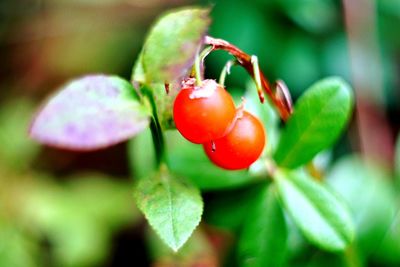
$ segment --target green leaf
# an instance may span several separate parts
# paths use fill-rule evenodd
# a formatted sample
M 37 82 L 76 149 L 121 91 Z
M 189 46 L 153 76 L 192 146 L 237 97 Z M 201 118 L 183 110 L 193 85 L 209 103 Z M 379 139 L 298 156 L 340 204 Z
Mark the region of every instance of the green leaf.
M 398 207 L 397 213 L 392 222 L 381 243 L 378 247 L 374 254 L 374 257 L 379 259 L 382 262 L 389 263 L 393 266 L 398 266 L 400 263 L 400 208 Z
M 395 174 L 397 179 L 397 183 L 399 187 L 400 185 L 400 133 L 397 138 L 395 154 Z
M 233 190 L 227 190 L 210 193 L 208 193 L 208 197 L 203 217 L 206 223 L 215 227 L 235 233 L 239 231 L 248 214 L 249 209 L 254 205 L 256 198 L 260 193 L 260 184 L 257 184 L 249 186 L 243 187 Z M 232 203 L 236 203 L 233 206 Z
M 3 162 L 13 169 L 18 170 L 27 168 L 39 151 L 39 145 L 28 137 L 26 133 L 26 130 L 29 126 L 32 114 L 34 111 L 34 104 L 31 100 L 23 98 L 16 99 L 10 100 L 7 102 L 3 102 L 0 108 L 0 126 L 1 124 L 0 138 L 1 147 L 0 154 L 0 161 Z
M 134 179 L 141 179 L 150 176 L 156 169 L 156 160 L 153 142 L 150 127 L 133 138 L 128 142 L 128 154 L 130 169 Z
M 311 258 L 307 258 L 306 264 L 303 265 L 306 267 L 339 267 L 364 266 L 362 265 L 355 265 L 353 262 L 353 265 L 346 263 L 344 258 L 343 255 L 335 253 L 329 253 L 322 251 L 317 251 L 317 252 L 313 254 Z
M 41 266 L 44 264 L 41 260 L 40 249 L 39 243 L 35 236 L 25 229 L 21 229 L 21 224 L 16 225 L 15 220 L 8 221 L 1 217 L 0 220 L 0 238 L 2 246 L 0 246 L 0 266 L 27 267 L 34 267 Z
M 142 63 L 147 83 L 157 83 L 172 82 L 185 75 L 194 62 L 195 56 L 201 46 L 210 22 L 208 15 L 210 9 L 198 8 L 185 8 L 170 12 L 160 18 L 150 31 L 143 48 L 143 58 Z
M 293 171 L 277 170 L 274 176 L 276 180 L 280 196 L 288 212 L 292 217 L 295 223 L 310 242 L 324 249 L 332 251 L 338 251 L 343 250 L 354 240 L 354 226 L 347 208 L 340 199 L 321 184 L 315 181 L 305 173 L 300 171 Z
M 278 3 L 282 5 L 282 9 L 292 21 L 302 28 L 312 33 L 319 33 L 328 31 L 336 26 L 339 16 L 337 7 L 334 1 L 304 0 L 294 2 L 289 0 L 282 0 Z
M 196 186 L 202 190 L 213 190 L 231 188 L 237 187 L 256 182 L 264 178 L 262 176 L 254 175 L 245 170 L 235 171 L 228 171 L 215 166 L 207 157 L 202 147 L 189 142 L 181 136 L 179 132 L 175 130 L 166 132 L 166 138 L 168 150 L 167 161 L 170 168 L 173 172 L 187 178 L 193 182 Z
M 241 266 L 257 267 L 272 266 L 276 267 L 283 266 L 286 254 L 287 236 L 288 235 L 284 216 L 278 200 L 275 185 L 264 185 L 257 196 L 257 199 L 252 209 L 249 210 L 239 241 L 239 254 Z
M 200 222 L 203 209 L 203 202 L 199 191 L 195 188 L 173 176 L 166 170 L 163 170 L 150 177 L 140 180 L 135 189 L 135 199 L 139 208 L 144 214 L 149 223 L 167 245 L 176 252 L 188 239 L 194 230 Z
M 137 59 L 133 67 L 131 77 L 131 81 L 134 82 L 145 83 L 146 79 L 145 73 L 143 67 L 143 55 L 142 50 L 139 54 Z
M 386 171 L 372 162 L 365 162 L 358 156 L 346 156 L 338 161 L 333 167 L 327 175 L 327 181 L 331 187 L 339 194 L 340 194 L 349 206 L 356 226 L 357 234 L 357 244 L 360 250 L 366 255 L 373 253 L 383 238 L 394 217 L 396 200 L 392 183 L 390 183 L 390 177 Z M 359 192 L 362 188 L 362 193 Z
M 96 75 L 89 75 L 71 82 L 62 87 L 44 106 L 38 113 L 34 119 L 30 131 L 30 136 L 41 143 L 62 148 L 85 151 L 103 148 L 126 140 L 138 133 L 147 127 L 149 123 L 149 110 L 139 102 L 139 99 L 130 83 L 116 76 Z
M 289 168 L 295 168 L 312 160 L 316 154 L 332 145 L 340 135 L 348 121 L 352 112 L 353 102 L 353 95 L 351 89 L 347 83 L 339 78 L 333 77 L 319 81 L 312 86 L 300 97 L 295 106 L 293 115 L 288 121 L 282 133 L 278 147 L 274 157 L 279 165 Z
M 70 177 L 62 186 L 42 177 L 33 177 L 29 180 L 35 181 L 35 185 L 23 186 L 24 192 L 23 202 L 20 206 L 20 213 L 24 222 L 29 222 L 29 226 L 44 234 L 51 244 L 56 266 L 99 266 L 108 256 L 113 235 L 122 228 L 139 221 L 139 211 L 131 204 L 131 190 L 128 182 L 113 180 L 110 177 L 86 174 L 75 177 Z

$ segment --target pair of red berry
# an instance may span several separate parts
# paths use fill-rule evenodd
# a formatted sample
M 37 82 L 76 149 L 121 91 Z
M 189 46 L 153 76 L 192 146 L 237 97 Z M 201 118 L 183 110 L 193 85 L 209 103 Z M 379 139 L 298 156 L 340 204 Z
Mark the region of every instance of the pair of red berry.
M 259 158 L 264 148 L 266 136 L 262 123 L 254 116 L 242 108 L 236 109 L 235 105 L 231 96 L 224 88 L 213 80 L 203 80 L 201 86 L 195 86 L 194 81 L 190 80 L 184 83 L 181 90 L 175 99 L 173 111 L 174 119 L 176 127 L 183 136 L 190 141 L 197 144 L 203 144 L 204 149 L 210 160 L 220 167 L 232 170 L 243 169 L 248 167 Z

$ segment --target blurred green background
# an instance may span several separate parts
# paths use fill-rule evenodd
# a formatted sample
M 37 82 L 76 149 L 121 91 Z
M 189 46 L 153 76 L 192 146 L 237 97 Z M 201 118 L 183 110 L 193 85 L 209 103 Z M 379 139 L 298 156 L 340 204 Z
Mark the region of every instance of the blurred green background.
M 0 266 L 26 267 L 35 266 L 87 267 L 94 266 L 221 266 L 216 262 L 225 262 L 225 266 L 235 266 L 233 246 L 254 187 L 203 193 L 206 203 L 205 224 L 179 256 L 171 256 L 147 228 L 131 197 L 132 184 L 126 143 L 103 150 L 87 153 L 79 153 L 41 146 L 30 141 L 26 134 L 30 119 L 41 102 L 68 79 L 89 73 L 117 74 L 128 79 L 150 25 L 166 9 L 188 5 L 212 5 L 212 22 L 209 34 L 233 43 L 248 53 L 257 55 L 262 69 L 271 80 L 280 78 L 286 82 L 294 99 L 316 80 L 331 75 L 340 75 L 353 85 L 357 96 L 355 114 L 349 129 L 336 147 L 317 158 L 317 165 L 328 174 L 327 182 L 350 203 L 358 229 L 364 266 L 400 266 L 400 234 L 399 191 L 394 182 L 395 176 L 399 180 L 399 161 L 395 164 L 395 142 L 400 126 L 400 1 L 396 0 L 308 0 L 198 1 L 176 0 L 2 0 L 0 4 L 0 190 Z M 292 229 L 290 240 L 291 266 L 339 266 L 343 266 L 334 254 L 325 253 L 308 245 L 296 230 Z M 231 57 L 220 50 L 206 59 L 206 77 L 217 78 L 224 64 Z M 227 88 L 243 90 L 250 79 L 242 69 L 234 67 L 227 79 Z

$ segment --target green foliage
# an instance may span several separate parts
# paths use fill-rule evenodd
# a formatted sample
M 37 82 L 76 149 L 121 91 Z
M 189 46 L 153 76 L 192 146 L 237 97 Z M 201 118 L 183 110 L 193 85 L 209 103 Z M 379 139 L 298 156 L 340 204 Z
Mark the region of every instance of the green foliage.
M 227 230 L 227 231 L 235 233 L 240 230 L 249 212 L 256 203 L 256 198 L 262 193 L 260 192 L 264 187 L 264 185 L 260 183 L 249 186 L 239 188 L 232 190 L 217 191 L 212 194 L 211 195 L 206 203 L 204 217 L 205 222 L 219 229 Z M 235 202 L 235 206 L 231 204 Z
M 343 197 L 348 204 L 352 213 L 353 221 L 356 223 L 357 239 L 358 246 L 365 256 L 369 256 L 370 254 L 375 252 L 394 218 L 395 210 L 395 202 L 396 200 L 392 184 L 387 172 L 382 168 L 375 165 L 371 162 L 367 163 L 363 161 L 357 156 L 351 156 L 342 159 L 336 163 L 327 176 L 327 180 L 330 186 Z
M 298 34 L 294 34 L 290 37 L 288 37 L 283 46 L 284 48 L 276 67 L 278 73 L 278 77 L 285 77 L 284 81 L 291 90 L 292 97 L 297 97 L 303 93 L 306 88 L 316 80 L 321 77 L 321 70 L 318 64 L 319 64 L 320 59 L 315 52 L 320 46 L 321 44 L 312 40 L 309 36 L 305 37 Z M 294 69 L 298 70 L 295 72 L 292 70 Z
M 76 177 L 68 177 L 66 182 L 62 184 L 54 182 L 54 177 L 44 178 L 42 174 L 38 174 L 30 168 L 33 160 L 38 151 L 38 146 L 28 139 L 26 132 L 29 118 L 32 114 L 33 104 L 26 99 L 19 99 L 4 104 L 1 110 L 0 117 L 2 128 L 0 135 L 3 146 L 0 158 L 0 266 L 32 267 L 47 265 L 49 258 L 54 266 L 67 267 L 84 267 L 97 265 L 104 261 L 109 255 L 112 235 L 122 227 L 135 222 L 139 216 L 132 202 L 129 184 L 112 180 L 108 177 L 92 174 L 82 174 Z M 49 247 L 45 249 L 43 245 L 44 239 L 49 243 Z
M 339 78 L 327 78 L 316 83 L 309 88 L 298 100 L 294 108 L 294 112 L 283 131 L 281 137 L 277 150 L 274 157 L 279 165 L 290 168 L 295 168 L 310 161 L 318 153 L 332 145 L 343 130 L 350 117 L 353 105 L 353 95 L 351 89 L 347 83 Z
M 302 28 L 308 31 L 316 33 L 323 32 L 331 29 L 335 25 L 338 18 L 338 10 L 333 0 L 302 0 L 294 2 L 289 0 L 282 0 L 279 1 L 287 15 L 297 24 Z
M 2 217 L 0 220 L 0 238 L 1 242 L 0 251 L 0 266 L 30 267 L 40 266 L 41 262 L 39 255 L 39 245 L 33 241 L 32 237 L 21 231 L 18 226 Z
M 400 133 L 397 138 L 396 146 L 395 151 L 395 163 L 394 161 L 395 166 L 394 167 L 395 171 L 395 175 L 397 179 L 397 183 L 399 187 L 400 185 Z
M 244 1 L 235 1 L 233 5 L 231 0 L 219 0 L 212 10 L 212 16 L 213 20 L 210 26 L 210 35 L 227 40 L 239 47 L 244 51 L 258 56 L 262 68 L 269 71 L 268 73 L 276 68 L 276 64 L 280 62 L 283 45 L 286 41 L 287 35 L 281 34 L 283 29 L 275 19 L 273 19 L 275 10 L 268 7 L 263 9 L 255 3 L 251 4 Z M 208 65 L 207 71 L 218 75 L 224 65 L 231 57 L 224 53 L 212 53 L 207 59 Z M 232 68 L 232 74 L 228 78 L 228 89 L 230 84 L 243 87 L 248 78 L 248 74 L 239 70 L 239 68 Z
M 153 142 L 150 128 L 143 131 L 137 135 L 128 142 L 128 155 L 131 172 L 135 179 L 140 179 L 148 177 L 156 170 L 156 165 L 155 152 L 153 146 Z
M 184 266 L 217 266 L 217 256 L 213 247 L 205 232 L 198 228 L 193 233 L 191 237 L 178 252 L 174 252 L 162 242 L 161 243 L 158 236 L 152 231 L 147 231 L 147 241 L 153 264 L 167 267 Z
M 199 50 L 210 21 L 208 17 L 209 10 L 201 8 L 186 8 L 166 14 L 159 19 L 151 30 L 144 44 L 141 59 L 143 68 L 147 83 L 160 83 L 176 81 L 178 78 L 183 77 L 193 64 L 196 54 Z M 136 70 L 140 69 L 140 63 L 138 63 Z
M 168 157 L 167 161 L 170 168 L 173 172 L 178 174 L 191 180 L 196 186 L 202 190 L 211 190 L 232 188 L 256 182 L 263 178 L 256 174 L 252 174 L 245 170 L 233 171 L 228 171 L 220 168 L 211 163 L 205 154 L 202 147 L 191 143 L 185 139 L 176 131 L 167 131 L 166 134 L 168 152 Z M 196 166 L 192 168 L 187 166 Z
M 38 153 L 39 148 L 38 144 L 29 139 L 26 133 L 26 129 L 28 128 L 31 117 L 34 107 L 32 101 L 28 99 L 20 98 L 2 104 L 0 111 L 0 126 L 1 124 L 0 139 L 1 146 L 0 153 L 0 161 L 11 168 L 20 170 L 25 169 L 31 164 L 33 159 Z
M 257 267 L 270 266 L 284 266 L 285 256 L 286 256 L 287 232 L 284 215 L 278 200 L 275 185 L 264 185 L 258 193 L 254 206 L 249 209 L 239 241 L 239 254 L 241 266 Z
M 393 219 L 386 233 L 379 246 L 375 252 L 374 257 L 380 261 L 391 264 L 394 266 L 400 264 L 400 208 L 397 206 L 397 214 Z
M 300 171 L 290 171 L 278 170 L 275 175 L 278 191 L 284 205 L 296 224 L 308 240 L 318 246 L 327 250 L 336 251 L 344 250 L 354 239 L 354 226 L 346 206 L 340 199 L 321 184 L 315 181 L 305 173 Z
M 249 172 L 244 170 L 236 171 L 228 171 L 220 168 L 211 163 L 205 154 L 202 147 L 191 143 L 182 137 L 178 131 L 174 130 L 169 130 L 164 133 L 167 147 L 167 160 L 168 166 L 172 172 L 191 181 L 196 187 L 204 191 L 216 190 L 234 188 L 257 182 L 262 180 L 262 175 L 267 173 L 265 169 L 258 169 L 253 172 Z M 130 158 L 130 165 L 135 178 L 141 179 L 146 177 L 156 170 L 155 157 L 155 153 L 152 147 L 151 135 L 149 130 L 145 130 L 134 138 L 129 143 L 128 151 Z M 188 168 L 188 166 L 197 166 L 194 168 Z
M 112 234 L 121 227 L 136 221 L 139 217 L 132 201 L 129 185 L 124 182 L 113 181 L 106 177 L 95 175 L 80 175 L 79 177 L 75 177 L 63 187 L 49 180 L 37 178 L 36 184 L 24 192 L 23 202 L 21 206 L 22 222 L 29 222 L 30 227 L 34 227 L 47 237 L 52 245 L 52 250 L 57 266 L 73 267 L 78 266 L 90 266 L 97 265 L 105 260 L 109 254 Z
M 31 136 L 45 144 L 68 149 L 87 150 L 103 148 L 129 139 L 129 161 L 133 177 L 138 180 L 133 194 L 138 206 L 158 236 L 150 232 L 147 240 L 155 266 L 217 266 L 219 260 L 216 252 L 238 253 L 228 265 L 255 266 L 362 266 L 358 259 L 377 260 L 397 265 L 400 261 L 400 214 L 396 204 L 397 198 L 387 171 L 363 161 L 357 157 L 341 160 L 329 173 L 327 183 L 335 192 L 310 176 L 315 169 L 304 167 L 321 151 L 330 150 L 349 120 L 353 107 L 353 93 L 349 85 L 341 78 L 331 77 L 315 83 L 297 101 L 293 114 L 279 134 L 279 119 L 270 102 L 260 105 L 253 83 L 245 87 L 246 108 L 261 119 L 267 133 L 268 144 L 261 158 L 247 170 L 229 171 L 218 168 L 209 161 L 201 146 L 188 143 L 174 128 L 172 109 L 174 99 L 180 88 L 181 78 L 187 77 L 201 48 L 210 23 L 209 9 L 192 7 L 173 11 L 162 16 L 151 29 L 132 71 L 132 84 L 116 76 L 94 75 L 84 77 L 67 84 L 49 100 L 32 123 Z M 0 209 L 0 239 L 16 248 L 9 251 L 0 246 L 0 266 L 36 266 L 36 262 L 23 252 L 36 253 L 42 235 L 50 241 L 56 264 L 67 267 L 100 265 L 109 252 L 112 232 L 137 220 L 137 213 L 130 200 L 129 186 L 84 176 L 61 185 L 45 180 L 11 187 L 10 179 L 1 180 L 0 201 L 7 211 L 15 209 L 21 224 L 28 222 L 39 231 L 29 235 L 4 219 Z M 333 34 L 339 13 L 338 7 L 332 0 L 292 1 L 283 0 L 259 1 L 251 5 L 222 0 L 213 11 L 216 22 L 210 31 L 218 37 L 223 37 L 264 61 L 271 77 L 284 76 L 295 95 L 312 81 L 328 72 L 349 72 L 343 64 L 347 59 L 343 32 Z M 12 121 L 25 119 L 29 104 L 16 102 L 1 108 L 0 124 L 5 126 L 0 133 L 0 140 L 4 145 L 0 159 L 16 165 L 32 160 L 37 148 L 13 131 L 20 131 L 20 125 L 13 125 Z M 205 218 L 206 223 L 227 230 L 230 234 L 241 233 L 238 239 L 223 247 L 216 236 L 198 228 L 203 211 L 203 201 L 199 190 L 208 191 Z M 289 30 L 280 26 L 275 17 L 285 16 L 294 22 Z M 395 174 L 400 180 L 400 138 L 396 148 Z M 238 74 L 231 80 L 241 83 L 246 80 Z M 297 230 L 316 247 L 308 246 Z M 389 3 L 378 5 L 386 10 Z M 168 95 L 164 83 L 170 84 Z M 15 146 L 7 144 L 10 137 Z M 310 38 L 318 33 L 318 40 Z M 8 178 L 9 172 L 0 173 Z
M 194 187 L 184 182 L 170 173 L 164 167 L 160 172 L 156 173 L 149 177 L 140 180 L 135 188 L 134 194 L 138 207 L 144 214 L 149 223 L 167 245 L 176 252 L 188 239 L 200 221 L 203 210 L 203 202 L 199 191 Z
M 175 83 L 169 85 L 169 93 L 167 94 L 164 84 L 152 84 L 150 89 L 153 95 L 156 108 L 157 115 L 160 122 L 161 126 L 164 130 L 169 129 L 174 129 L 175 127 L 173 119 L 173 105 L 175 98 L 181 88 Z
M 141 83 L 145 83 L 146 82 L 146 78 L 145 73 L 143 67 L 143 54 L 144 53 L 140 52 L 136 60 L 132 70 L 131 76 L 131 80 L 133 83 L 137 82 Z
M 318 251 L 313 255 L 307 263 L 302 266 L 307 267 L 322 267 L 320 266 L 329 267 L 343 267 L 356 266 L 360 266 L 354 264 L 352 265 L 345 262 L 342 255 L 330 253 L 322 252 L 323 251 Z

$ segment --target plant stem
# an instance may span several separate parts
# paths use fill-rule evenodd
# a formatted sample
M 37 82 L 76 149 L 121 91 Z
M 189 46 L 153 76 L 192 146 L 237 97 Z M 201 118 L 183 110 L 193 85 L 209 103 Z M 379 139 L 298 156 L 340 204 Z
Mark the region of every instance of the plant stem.
M 251 56 L 251 61 L 253 68 L 253 78 L 256 84 L 256 86 L 260 100 L 262 101 L 260 102 L 264 102 L 264 95 L 262 89 L 262 84 L 260 75 L 260 71 L 259 67 L 258 60 L 257 56 L 253 56 L 255 55 Z
M 157 166 L 159 166 L 166 162 L 166 152 L 164 136 L 160 122 L 157 114 L 157 110 L 152 91 L 150 88 L 144 87 L 142 89 L 143 93 L 147 98 L 151 106 L 152 110 L 152 116 L 150 124 L 150 128 L 152 136 L 155 152 L 156 162 Z
M 160 166 L 164 161 L 165 163 L 165 147 L 164 138 L 162 132 L 156 119 L 153 117 L 151 121 L 150 126 L 153 141 L 155 152 L 156 158 L 156 162 L 157 166 Z
M 291 99 L 288 95 L 288 92 L 281 93 L 281 87 L 277 86 L 271 86 L 270 83 L 261 70 L 253 68 L 255 65 L 258 66 L 258 64 L 255 64 L 253 57 L 245 53 L 241 50 L 235 46 L 224 40 L 206 36 L 205 40 L 205 44 L 212 46 L 213 50 L 224 50 L 228 52 L 235 57 L 237 61 L 241 66 L 245 68 L 248 73 L 255 79 L 259 79 L 260 80 L 255 82 L 260 83 L 263 91 L 268 95 L 278 111 L 282 120 L 285 121 L 288 119 L 292 112 L 292 104 Z M 265 101 L 259 93 L 261 103 L 262 102 Z
M 224 86 L 225 82 L 226 76 L 230 74 L 230 70 L 232 66 L 236 64 L 237 63 L 233 60 L 229 60 L 225 65 L 221 72 L 218 83 L 223 86 Z
M 199 54 L 196 54 L 195 63 L 195 72 L 196 84 L 197 86 L 201 86 L 202 82 L 202 77 L 201 66 L 201 62 Z

